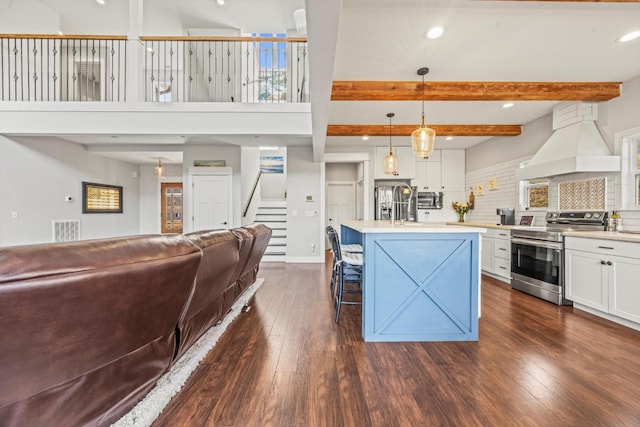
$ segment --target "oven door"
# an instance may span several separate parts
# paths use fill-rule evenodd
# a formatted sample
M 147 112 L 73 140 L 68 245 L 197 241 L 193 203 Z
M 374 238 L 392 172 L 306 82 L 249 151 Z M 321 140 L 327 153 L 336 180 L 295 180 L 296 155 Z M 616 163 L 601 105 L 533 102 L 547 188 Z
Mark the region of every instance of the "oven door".
M 558 292 L 562 290 L 563 279 L 562 266 L 562 243 L 557 242 L 541 241 L 518 238 L 512 238 L 511 243 L 511 271 L 517 275 L 532 279 L 537 283 L 544 287 L 548 287 L 551 291 Z

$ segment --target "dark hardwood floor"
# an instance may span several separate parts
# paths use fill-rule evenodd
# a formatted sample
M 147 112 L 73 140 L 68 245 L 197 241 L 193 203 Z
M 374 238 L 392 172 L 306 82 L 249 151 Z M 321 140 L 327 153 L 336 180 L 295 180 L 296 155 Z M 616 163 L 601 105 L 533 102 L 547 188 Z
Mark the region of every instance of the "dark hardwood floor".
M 335 323 L 328 287 L 330 264 L 297 264 L 263 263 L 258 276 L 266 279 L 252 301 L 252 309 L 238 317 L 153 426 L 546 426 L 640 426 L 640 332 L 621 326 L 569 307 L 560 307 L 510 289 L 507 284 L 482 276 L 482 312 L 478 342 L 426 343 L 363 343 L 361 336 L 361 307 L 344 305 L 339 325 Z

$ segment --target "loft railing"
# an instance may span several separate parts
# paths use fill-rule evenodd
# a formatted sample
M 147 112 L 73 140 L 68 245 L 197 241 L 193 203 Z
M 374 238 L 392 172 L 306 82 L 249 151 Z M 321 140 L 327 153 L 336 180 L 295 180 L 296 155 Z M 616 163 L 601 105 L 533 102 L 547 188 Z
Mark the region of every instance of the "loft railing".
M 233 102 L 256 103 L 286 103 L 309 102 L 308 89 L 308 63 L 306 38 L 248 37 L 141 37 L 145 50 L 144 70 L 145 75 L 144 101 L 184 102 Z
M 232 102 L 255 103 L 292 103 L 309 102 L 307 41 L 303 38 L 248 37 L 142 37 L 129 46 L 127 36 L 0 34 L 0 101 L 82 101 L 125 102 L 129 93 L 129 101 L 143 100 L 149 102 Z M 139 59 L 133 67 L 126 65 L 132 56 Z M 134 85 L 127 88 L 127 82 Z
M 127 37 L 115 35 L 109 36 L 79 35 L 45 35 L 31 34 L 13 35 L 1 34 L 0 39 L 0 101 L 125 101 L 126 87 L 126 59 Z

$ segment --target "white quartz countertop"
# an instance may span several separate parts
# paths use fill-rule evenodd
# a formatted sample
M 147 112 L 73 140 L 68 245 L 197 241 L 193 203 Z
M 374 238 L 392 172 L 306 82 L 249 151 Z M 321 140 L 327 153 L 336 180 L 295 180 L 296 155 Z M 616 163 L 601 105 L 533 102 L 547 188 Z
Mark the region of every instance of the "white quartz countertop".
M 382 220 L 378 221 L 348 221 L 342 224 L 362 233 L 466 233 L 473 232 L 482 233 L 486 232 L 486 228 L 454 225 L 450 225 L 443 223 L 434 223 L 406 222 L 402 224 L 398 221 L 393 224 L 388 220 Z
M 620 241 L 635 242 L 640 243 L 640 234 L 619 232 L 599 231 L 565 231 L 562 235 L 569 237 L 581 237 L 599 239 L 604 239 Z
M 468 222 L 466 221 L 462 223 L 456 222 L 447 222 L 448 225 L 455 225 L 467 227 L 477 227 L 497 229 L 504 229 L 509 230 L 513 229 L 516 225 L 502 225 L 493 223 L 473 222 Z

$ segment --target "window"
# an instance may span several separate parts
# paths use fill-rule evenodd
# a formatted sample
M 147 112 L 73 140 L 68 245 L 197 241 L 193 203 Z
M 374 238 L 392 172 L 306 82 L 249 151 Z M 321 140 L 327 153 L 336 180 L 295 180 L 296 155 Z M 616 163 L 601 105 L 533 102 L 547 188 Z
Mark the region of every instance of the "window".
M 521 181 L 521 205 L 526 208 L 533 209 L 548 209 L 549 205 L 549 180 L 543 179 L 536 179 L 538 180 Z
M 259 59 L 259 100 L 265 102 L 282 101 L 286 101 L 287 95 L 287 43 L 283 40 L 282 42 L 268 41 L 261 41 L 258 43 Z M 269 38 L 285 38 L 286 34 L 259 33 L 258 37 Z M 257 35 L 253 34 L 254 38 Z

